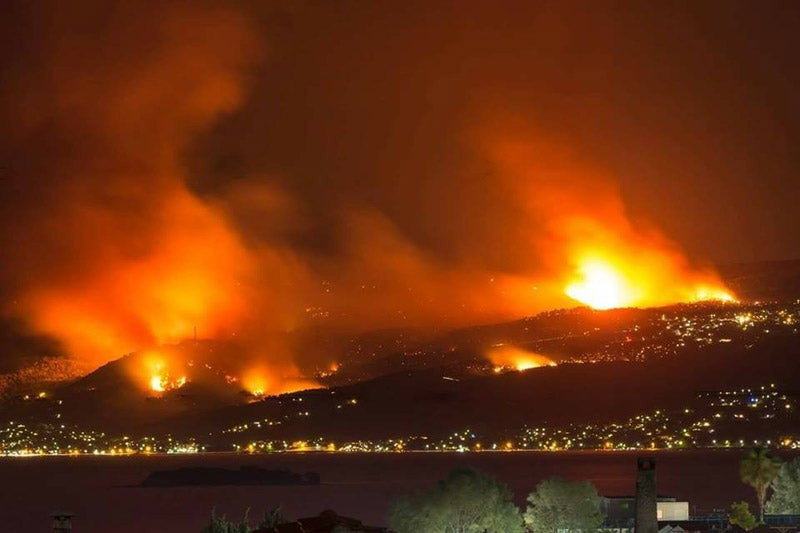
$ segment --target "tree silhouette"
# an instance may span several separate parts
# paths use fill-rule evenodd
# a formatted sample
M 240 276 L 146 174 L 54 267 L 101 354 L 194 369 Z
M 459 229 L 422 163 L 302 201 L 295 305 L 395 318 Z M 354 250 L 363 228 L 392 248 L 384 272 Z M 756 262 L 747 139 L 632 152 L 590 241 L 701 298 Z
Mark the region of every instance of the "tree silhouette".
M 220 516 L 216 515 L 215 509 L 212 507 L 209 525 L 202 529 L 202 533 L 249 533 L 250 529 L 248 519 L 249 510 L 245 512 L 244 516 L 241 522 L 229 522 L 224 515 Z
M 756 447 L 749 451 L 741 461 L 740 466 L 740 472 L 741 480 L 755 489 L 757 497 L 759 509 L 759 519 L 763 523 L 764 515 L 764 509 L 767 492 L 771 484 L 779 474 L 781 463 L 780 459 L 774 456 L 766 448 Z
M 534 533 L 546 533 L 564 530 L 579 530 L 583 532 L 594 531 L 601 527 L 604 519 L 601 507 L 601 499 L 595 487 L 587 481 L 577 482 L 569 482 L 559 478 L 551 478 L 541 482 L 528 497 L 529 505 L 524 515 L 525 525 Z
M 758 523 L 756 519 L 751 512 L 748 503 L 744 501 L 736 502 L 731 505 L 731 512 L 729 518 L 729 525 L 736 525 L 747 531 L 754 529 Z
M 796 458 L 790 462 L 783 464 L 778 475 L 773 482 L 771 486 L 773 493 L 766 505 L 766 511 L 772 514 L 800 514 L 800 458 Z
M 284 524 L 289 522 L 283 512 L 282 506 L 280 505 L 276 507 L 264 512 L 264 516 L 262 520 L 259 524 L 259 528 L 268 529 L 273 528 L 279 525 Z
M 401 499 L 394 505 L 389 517 L 391 528 L 399 533 L 522 533 L 523 529 L 522 520 L 518 509 L 512 502 L 512 497 L 508 488 L 491 477 L 471 469 L 457 469 L 450 473 L 446 480 L 441 482 L 434 488 L 424 493 Z

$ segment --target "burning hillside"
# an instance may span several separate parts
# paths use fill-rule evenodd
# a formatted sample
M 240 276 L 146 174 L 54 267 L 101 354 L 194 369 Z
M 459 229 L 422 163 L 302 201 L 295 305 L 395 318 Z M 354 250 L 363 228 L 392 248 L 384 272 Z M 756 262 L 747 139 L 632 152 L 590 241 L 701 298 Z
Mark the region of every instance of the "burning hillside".
M 544 355 L 536 353 L 513 346 L 501 344 L 493 347 L 487 352 L 486 356 L 494 367 L 493 369 L 495 373 L 499 373 L 509 370 L 523 371 L 544 366 L 556 366 L 556 362 Z
M 612 177 L 583 162 L 568 150 L 532 135 L 490 136 L 485 142 L 490 160 L 521 198 L 530 201 L 524 205 L 528 227 L 537 223 L 542 227 L 528 238 L 532 250 L 538 251 L 538 261 L 545 265 L 551 283 L 571 299 L 596 309 L 627 307 L 647 307 L 712 300 L 733 301 L 734 297 L 713 268 L 695 266 L 677 246 L 645 221 L 630 218 Z
M 196 385 L 197 362 L 169 347 L 197 337 L 235 343 L 241 348 L 230 362 L 229 380 L 257 395 L 284 392 L 314 385 L 304 378 L 337 358 L 325 344 L 302 349 L 287 340 L 292 333 L 314 325 L 337 330 L 343 336 L 384 327 L 447 327 L 516 318 L 581 303 L 600 309 L 734 298 L 713 270 L 691 263 L 676 245 L 627 213 L 614 180 L 555 141 L 541 142 L 543 134 L 471 112 L 476 132 L 458 151 L 471 155 L 451 160 L 428 153 L 430 161 L 446 159 L 451 166 L 423 176 L 392 170 L 350 183 L 330 165 L 307 175 L 293 167 L 274 173 L 250 163 L 262 152 L 240 154 L 227 166 L 220 132 L 247 118 L 262 101 L 269 63 L 269 41 L 252 17 L 233 6 L 202 3 L 156 5 L 146 18 L 136 6 L 126 4 L 93 14 L 99 23 L 87 39 L 86 13 L 62 7 L 53 24 L 20 39 L 46 33 L 48 41 L 35 43 L 40 64 L 20 63 L 17 83 L 0 108 L 7 123 L 19 125 L 4 139 L 3 158 L 10 171 L 2 183 L 16 201 L 2 209 L 3 262 L 0 271 L 4 315 L 17 318 L 35 334 L 55 339 L 80 373 L 127 353 L 143 352 L 141 365 L 128 371 L 140 388 L 162 394 Z M 362 135 L 352 159 L 374 156 L 360 144 L 367 135 Z M 406 149 L 408 138 L 395 144 Z

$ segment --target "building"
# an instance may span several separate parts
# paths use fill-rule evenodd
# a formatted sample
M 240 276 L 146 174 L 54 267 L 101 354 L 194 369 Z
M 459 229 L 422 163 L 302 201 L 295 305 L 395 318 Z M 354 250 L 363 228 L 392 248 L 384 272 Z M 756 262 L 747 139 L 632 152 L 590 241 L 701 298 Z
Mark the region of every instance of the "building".
M 657 514 L 656 469 L 656 464 L 654 458 L 644 457 L 639 457 L 637 461 L 636 491 L 635 504 L 635 529 L 637 533 L 658 533 Z
M 628 529 L 634 527 L 635 519 L 635 496 L 621 496 L 617 497 L 602 497 L 602 509 L 606 515 L 605 527 L 617 529 Z M 677 501 L 674 497 L 657 496 L 655 513 L 657 521 L 684 521 L 689 520 L 689 501 Z
M 684 521 L 689 520 L 689 503 L 686 501 L 657 501 L 657 510 L 656 512 L 658 521 Z

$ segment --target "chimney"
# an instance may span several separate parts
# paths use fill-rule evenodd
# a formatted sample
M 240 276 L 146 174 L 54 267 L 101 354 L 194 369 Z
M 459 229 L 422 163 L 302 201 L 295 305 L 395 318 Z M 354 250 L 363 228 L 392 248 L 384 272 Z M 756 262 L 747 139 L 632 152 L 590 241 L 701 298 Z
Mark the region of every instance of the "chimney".
M 656 479 L 655 462 L 654 458 L 643 458 L 639 457 L 637 461 L 636 496 L 635 507 L 635 533 L 658 533 L 656 491 Z

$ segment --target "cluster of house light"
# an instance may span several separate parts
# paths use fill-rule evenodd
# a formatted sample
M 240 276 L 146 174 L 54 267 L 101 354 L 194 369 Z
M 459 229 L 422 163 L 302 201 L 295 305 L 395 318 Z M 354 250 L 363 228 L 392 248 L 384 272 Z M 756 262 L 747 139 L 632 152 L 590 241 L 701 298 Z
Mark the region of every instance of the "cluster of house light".
M 191 440 L 183 441 L 167 436 L 162 438 L 152 437 L 131 438 L 127 436 L 115 437 L 99 432 L 85 430 L 72 426 L 41 423 L 33 425 L 12 421 L 0 428 L 0 455 L 11 456 L 46 455 L 124 455 L 138 453 L 196 453 L 204 451 L 204 447 Z
M 763 435 L 758 439 L 735 438 L 732 434 L 746 430 L 749 423 L 756 420 L 791 419 L 797 416 L 797 399 L 771 385 L 755 388 L 708 392 L 698 394 L 696 405 L 675 411 L 658 410 L 619 422 L 553 427 L 527 427 L 516 434 L 500 436 L 481 435 L 468 427 L 438 438 L 422 435 L 380 440 L 357 440 L 338 443 L 322 437 L 300 440 L 256 439 L 230 444 L 230 451 L 254 453 L 297 451 L 359 452 L 559 450 L 581 449 L 602 450 L 624 450 L 648 448 L 667 449 L 695 447 L 743 447 L 755 445 L 798 448 L 798 435 Z M 45 424 L 27 425 L 21 422 L 12 422 L 0 427 L 0 455 L 43 455 L 66 454 L 120 455 L 136 453 L 196 453 L 209 449 L 192 438 L 184 441 L 171 438 L 114 436 L 62 424 Z M 222 433 L 232 436 L 253 429 L 265 429 L 282 423 L 267 418 L 229 428 Z M 357 400 L 349 399 L 342 405 L 357 405 Z
M 576 449 L 593 450 L 674 449 L 697 447 L 744 447 L 756 445 L 797 448 L 799 435 L 765 435 L 757 439 L 734 438 L 732 434 L 747 430 L 748 423 L 758 419 L 767 420 L 779 417 L 796 417 L 797 400 L 775 388 L 774 384 L 757 388 L 703 393 L 698 396 L 698 406 L 672 411 L 657 410 L 622 421 L 602 424 L 570 425 L 562 428 L 544 427 L 527 427 L 517 434 L 502 437 L 482 435 L 468 428 L 453 432 L 442 438 L 419 436 L 381 440 L 361 440 L 336 443 L 321 437 L 297 442 L 258 440 L 234 445 L 235 450 L 252 452 L 297 451 L 378 452 L 411 451 L 447 451 L 572 450 Z M 725 423 L 736 431 L 726 433 Z
M 747 440 L 723 433 L 720 426 L 732 423 L 744 424 L 754 419 L 768 419 L 785 416 L 796 408 L 795 400 L 771 386 L 754 389 L 743 389 L 704 394 L 699 405 L 674 412 L 657 411 L 633 417 L 628 420 L 601 424 L 572 425 L 565 427 L 529 427 L 514 435 L 492 436 L 478 435 L 467 427 L 443 437 L 417 436 L 371 441 L 353 441 L 336 443 L 320 438 L 292 442 L 258 439 L 228 443 L 233 450 L 252 451 L 324 450 L 329 451 L 446 451 L 535 449 L 539 450 L 669 448 L 716 446 L 749 446 L 755 444 L 795 447 L 796 435 L 763 435 L 757 440 Z M 578 355 L 567 361 L 584 363 L 623 358 L 634 360 L 675 354 L 684 349 L 730 342 L 753 342 L 766 335 L 779 334 L 797 334 L 800 321 L 800 300 L 789 306 L 767 304 L 718 306 L 709 312 L 698 305 L 677 306 L 622 330 L 598 350 Z M 10 422 L 0 428 L 0 455 L 57 454 L 194 453 L 206 449 L 194 441 L 180 442 L 169 437 L 117 437 L 62 424 L 27 425 L 21 422 Z M 304 405 L 302 396 L 281 399 L 297 403 L 297 408 L 277 419 L 264 418 L 232 425 L 220 433 L 230 437 L 258 433 L 292 419 L 312 417 L 313 409 Z M 357 398 L 346 398 L 335 405 L 337 410 L 357 407 Z M 25 401 L 52 401 L 46 392 L 23 396 Z M 593 335 L 594 330 L 581 333 Z
M 768 335 L 783 334 L 797 335 L 800 322 L 800 301 L 787 305 L 766 304 L 738 305 L 695 304 L 673 307 L 659 315 L 655 314 L 642 321 L 622 330 L 612 339 L 596 349 L 576 355 L 561 362 L 588 363 L 626 360 L 637 361 L 672 356 L 688 349 L 695 349 L 722 343 L 739 342 L 752 343 Z M 572 333 L 589 336 L 602 330 L 596 329 Z M 714 306 L 714 311 L 709 313 L 706 309 L 710 305 Z

